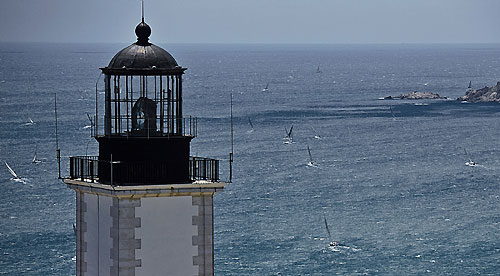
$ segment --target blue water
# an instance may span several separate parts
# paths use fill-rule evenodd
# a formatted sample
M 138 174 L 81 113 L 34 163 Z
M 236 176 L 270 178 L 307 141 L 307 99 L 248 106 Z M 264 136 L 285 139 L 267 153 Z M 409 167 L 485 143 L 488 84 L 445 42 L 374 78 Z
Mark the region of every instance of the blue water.
M 219 158 L 226 164 L 230 148 L 229 129 L 229 95 L 234 94 L 235 162 L 233 183 L 215 197 L 215 275 L 498 275 L 500 268 L 500 145 L 497 140 L 500 128 L 500 105 L 493 103 L 464 104 L 453 100 L 423 101 L 384 101 L 377 98 L 416 90 L 433 92 L 452 98 L 462 96 L 469 81 L 477 88 L 495 84 L 500 78 L 500 45 L 368 45 L 364 46 L 264 45 L 163 45 L 187 69 L 184 84 L 185 114 L 199 116 L 198 137 L 192 142 L 192 155 Z M 97 144 L 90 136 L 86 113 L 94 113 L 95 85 L 102 67 L 125 45 L 43 44 L 0 44 L 0 160 L 8 162 L 27 183 L 13 182 L 3 163 L 0 175 L 0 275 L 75 275 L 75 242 L 72 227 L 75 217 L 74 192 L 57 179 L 53 102 L 57 92 L 60 145 L 63 156 L 97 153 Z M 334 250 L 329 248 L 323 218 L 328 220 L 333 238 L 347 245 Z M 283 144 L 284 130 L 292 125 L 295 144 Z M 478 166 L 468 168 L 463 148 L 467 149 Z M 36 165 L 31 163 L 35 148 L 44 162 Z M 307 145 L 318 167 L 308 167 Z M 67 175 L 68 162 L 64 161 L 62 174 Z M 226 180 L 228 170 L 226 166 L 221 170 Z M 36 124 L 26 125 L 30 117 Z M 268 81 L 269 91 L 262 91 Z M 255 127 L 251 131 L 249 117 Z

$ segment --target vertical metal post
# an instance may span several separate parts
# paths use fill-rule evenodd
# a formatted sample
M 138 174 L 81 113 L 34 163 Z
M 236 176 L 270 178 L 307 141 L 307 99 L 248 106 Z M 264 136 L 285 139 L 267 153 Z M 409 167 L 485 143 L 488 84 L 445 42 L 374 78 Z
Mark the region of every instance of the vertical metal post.
M 178 75 L 177 78 L 177 95 L 178 107 L 177 105 L 178 112 L 178 116 L 181 121 L 183 116 L 182 107 L 182 75 Z M 183 133 L 183 126 L 181 123 L 181 125 L 177 127 L 179 128 L 178 133 L 182 135 Z
M 90 179 L 93 184 L 94 181 L 94 161 L 89 159 L 89 169 Z
M 70 178 L 73 179 L 75 178 L 74 163 L 74 158 L 72 157 L 70 157 Z
M 55 94 L 54 97 L 54 112 L 55 118 L 56 144 L 56 156 L 58 164 L 58 178 L 61 179 L 61 162 L 60 151 L 58 141 L 58 129 L 57 110 L 57 94 Z
M 129 115 L 129 89 L 128 76 L 125 76 L 125 84 L 126 82 L 125 95 L 126 99 L 125 100 L 126 110 L 126 114 L 127 132 L 127 136 L 130 131 L 130 127 L 129 122 L 130 120 Z
M 233 157 L 234 148 L 233 135 L 233 95 L 231 92 L 230 105 L 230 128 L 231 146 L 231 151 L 229 155 L 229 163 L 230 167 L 229 178 L 229 183 L 232 183 L 232 179 L 233 169 L 232 171 Z
M 113 186 L 113 156 L 111 153 L 110 160 L 110 174 L 111 172 L 110 179 L 110 185 Z
M 163 134 L 164 132 L 164 128 L 163 130 L 164 124 L 164 98 L 163 81 L 163 77 L 164 76 L 160 75 L 159 80 L 159 89 L 160 107 L 160 133 Z
M 105 110 L 104 129 L 105 135 L 110 135 L 111 133 L 111 83 L 110 85 L 111 80 L 111 76 L 106 74 L 104 79 L 105 81 Z
M 84 181 L 84 160 L 82 157 L 80 160 L 80 173 L 81 181 Z

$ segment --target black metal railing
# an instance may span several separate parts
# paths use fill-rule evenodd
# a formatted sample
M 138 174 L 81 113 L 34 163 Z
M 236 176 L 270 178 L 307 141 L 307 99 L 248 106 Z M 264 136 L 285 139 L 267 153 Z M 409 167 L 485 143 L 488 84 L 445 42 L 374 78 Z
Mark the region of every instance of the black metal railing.
M 80 179 L 81 181 L 88 180 L 92 182 L 96 181 L 98 170 L 98 156 L 71 156 L 70 159 L 70 179 Z
M 219 160 L 199 157 L 190 157 L 189 162 L 189 171 L 190 179 L 195 180 L 207 180 L 215 182 L 219 180 Z
M 137 179 L 141 179 L 140 183 L 158 183 L 158 179 L 162 183 L 166 184 L 172 182 L 169 178 L 169 163 L 165 162 L 161 163 L 154 162 L 132 163 L 122 162 L 118 160 L 113 160 L 113 162 L 102 160 L 98 160 L 98 156 L 70 156 L 70 179 L 77 179 L 82 181 L 99 182 L 99 169 L 106 172 L 108 180 L 111 184 L 138 183 Z M 219 160 L 200 157 L 189 157 L 188 169 L 189 181 L 202 180 L 217 182 L 219 179 Z M 144 175 L 137 175 L 138 172 Z

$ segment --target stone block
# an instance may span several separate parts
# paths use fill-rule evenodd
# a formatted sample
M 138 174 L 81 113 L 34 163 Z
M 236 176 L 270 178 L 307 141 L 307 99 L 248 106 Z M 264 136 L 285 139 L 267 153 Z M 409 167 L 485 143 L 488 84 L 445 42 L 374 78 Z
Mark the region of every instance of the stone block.
M 131 260 L 135 261 L 135 249 L 130 250 L 130 249 L 123 250 L 121 248 L 118 253 L 120 262 L 119 261 L 120 267 L 123 267 L 127 265 L 126 261 L 131 261 Z M 133 265 L 131 264 L 129 265 L 135 267 L 135 263 Z
M 119 202 L 119 204 L 120 208 L 129 207 L 140 207 L 141 205 L 141 200 L 139 199 L 121 199 Z
M 193 259 L 193 265 L 200 265 L 204 264 L 204 260 L 203 256 L 194 256 Z
M 135 267 L 120 267 L 119 270 L 119 275 L 122 276 L 135 276 Z
M 213 217 L 211 215 L 207 214 L 204 217 L 204 224 L 206 225 L 210 224 L 211 226 L 213 223 Z
M 204 265 L 200 265 L 199 268 L 199 272 L 198 276 L 213 276 L 214 274 L 212 265 L 208 265 L 206 264 Z
M 141 222 L 140 218 L 121 218 L 119 221 L 119 228 L 123 229 L 136 228 L 140 227 L 141 226 Z
M 140 249 L 141 247 L 141 241 L 140 239 L 126 240 L 121 239 L 119 242 L 119 249 L 122 250 L 131 250 Z
M 202 225 L 198 225 L 198 235 L 201 236 L 210 234 L 210 236 L 213 232 L 213 228 L 212 224 L 205 224 L 204 226 Z
M 213 211 L 211 207 L 212 206 L 203 206 L 203 208 L 200 208 L 201 215 L 208 216 L 206 215 L 212 216 L 213 212 Z
M 110 276 L 118 276 L 118 267 L 114 266 L 111 266 L 110 269 Z
M 198 225 L 198 226 L 202 225 L 203 221 L 203 217 L 201 216 L 193 216 L 192 219 L 192 225 Z
M 119 229 L 118 233 L 118 237 L 120 241 L 123 240 L 130 240 L 135 239 L 135 234 L 133 229 Z
M 203 205 L 206 206 L 212 206 L 213 204 L 213 198 L 210 196 L 204 196 L 204 198 Z
M 192 196 L 192 204 L 193 206 L 198 205 L 202 205 L 202 197 L 198 196 Z
M 120 219 L 125 218 L 134 218 L 135 216 L 135 208 L 131 207 L 132 208 L 120 208 L 119 211 L 119 217 Z

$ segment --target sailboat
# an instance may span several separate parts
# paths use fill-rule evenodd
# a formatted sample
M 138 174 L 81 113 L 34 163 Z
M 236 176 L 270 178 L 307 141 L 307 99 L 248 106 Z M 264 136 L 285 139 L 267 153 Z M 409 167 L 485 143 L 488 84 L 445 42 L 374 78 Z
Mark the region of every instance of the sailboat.
M 5 160 L 4 162 L 13 178 L 14 179 L 20 179 L 18 175 L 15 172 L 9 165 Z
M 33 164 L 37 164 L 43 162 L 37 158 L 37 147 L 36 147 L 32 161 Z
M 477 165 L 474 161 L 472 161 L 469 154 L 465 148 L 464 149 L 464 150 L 468 160 L 465 164 L 465 165 L 473 167 Z
M 321 73 L 320 66 L 318 65 L 316 72 L 317 73 Z
M 18 176 L 15 172 L 9 165 L 5 160 L 4 162 L 7 168 L 12 176 L 11 180 L 18 182 L 26 183 L 25 180 L 24 180 Z
M 469 93 L 474 91 L 474 89 L 472 87 L 472 83 L 473 82 L 469 81 L 469 84 L 466 90 L 466 93 Z
M 262 92 L 264 92 L 268 91 L 269 82 L 268 81 L 265 87 L 265 88 L 262 89 Z
M 328 235 L 329 241 L 329 245 L 330 247 L 334 247 L 339 245 L 339 242 L 337 241 L 333 241 L 331 235 L 328 225 L 326 218 L 325 216 L 324 221 L 325 225 Z
M 29 117 L 28 120 L 28 122 L 27 122 L 23 125 L 30 126 L 32 125 L 35 124 L 33 120 Z
M 313 130 L 315 134 L 314 139 L 319 139 L 317 140 L 321 139 L 322 139 L 322 138 L 313 126 L 310 127 L 313 129 Z
M 286 144 L 292 144 L 293 142 L 292 134 L 293 128 L 293 124 L 290 129 L 291 130 L 287 130 L 285 127 L 286 136 L 282 139 L 284 140 L 283 143 Z
M 396 118 L 393 111 L 392 106 L 390 106 L 391 115 L 393 120 L 396 120 Z
M 307 146 L 307 148 L 309 156 L 310 161 L 307 164 L 307 166 L 313 167 L 317 167 L 318 166 L 314 161 L 312 157 L 311 152 L 309 146 Z
M 251 127 L 252 128 L 248 131 L 249 133 L 254 132 L 254 127 L 249 117 L 248 119 L 249 123 Z

